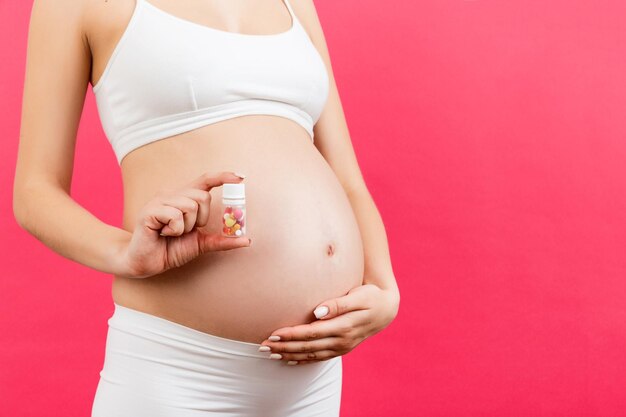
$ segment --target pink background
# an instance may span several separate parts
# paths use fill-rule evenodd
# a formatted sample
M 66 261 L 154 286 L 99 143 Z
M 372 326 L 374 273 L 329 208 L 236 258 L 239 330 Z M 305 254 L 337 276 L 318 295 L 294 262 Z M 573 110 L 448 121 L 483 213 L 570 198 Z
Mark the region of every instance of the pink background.
M 402 296 L 400 315 L 389 327 L 345 356 L 342 416 L 626 416 L 626 50 L 626 1 L 536 0 L 439 0 L 382 2 L 317 0 L 353 142 L 365 177 L 386 224 L 396 274 Z M 27 28 L 31 2 L 0 0 L 2 64 L 0 68 L 0 118 L 3 140 L 0 197 L 3 278 L 0 282 L 0 408 L 13 416 L 88 416 L 103 360 L 107 318 L 111 315 L 110 277 L 60 257 L 18 227 L 11 213 L 11 194 L 19 125 Z M 98 119 L 92 92 L 88 93 L 77 145 L 73 197 L 103 221 L 119 226 L 122 206 L 121 176 Z

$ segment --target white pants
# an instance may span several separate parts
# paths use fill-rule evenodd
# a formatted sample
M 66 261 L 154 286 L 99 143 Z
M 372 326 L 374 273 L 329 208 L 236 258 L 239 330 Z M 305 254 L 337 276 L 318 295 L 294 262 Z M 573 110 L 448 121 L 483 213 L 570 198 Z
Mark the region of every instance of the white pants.
M 115 304 L 114 314 L 109 318 L 104 363 L 92 408 L 92 417 L 206 417 L 210 416 L 239 417 L 339 417 L 342 382 L 342 356 L 309 364 L 288 366 L 284 360 L 269 360 L 269 353 L 257 351 L 260 345 L 211 335 L 159 317 Z

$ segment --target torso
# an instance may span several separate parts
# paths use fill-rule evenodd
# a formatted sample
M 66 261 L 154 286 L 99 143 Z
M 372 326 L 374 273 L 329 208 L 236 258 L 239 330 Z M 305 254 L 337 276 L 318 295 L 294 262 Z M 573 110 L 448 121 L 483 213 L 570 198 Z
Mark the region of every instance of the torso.
M 161 317 L 210 334 L 259 344 L 278 328 L 315 321 L 312 311 L 321 301 L 342 295 L 362 283 L 364 263 L 362 240 L 356 219 L 346 194 L 330 166 L 312 143 L 307 132 L 292 120 L 272 115 L 247 115 L 218 122 L 137 148 L 125 157 L 121 165 L 124 190 L 123 228 L 132 232 L 138 211 L 160 189 L 178 187 L 205 172 L 235 171 L 246 174 L 247 234 L 253 241 L 252 246 L 228 251 L 206 253 L 185 265 L 145 279 L 132 279 L 114 276 L 112 292 L 113 300 L 118 304 Z M 132 12 L 133 0 L 115 6 L 114 18 L 110 2 L 97 6 L 104 12 L 90 21 L 89 36 L 93 59 L 92 80 L 95 85 Z M 289 25 L 288 13 L 279 1 L 257 2 L 273 8 L 273 20 L 266 19 L 253 29 L 254 21 L 240 32 L 269 33 L 284 31 Z M 209 228 L 220 233 L 220 200 L 213 189 Z M 184 12 L 152 0 L 155 5 L 186 18 Z M 227 24 L 196 19 L 200 23 L 227 30 Z

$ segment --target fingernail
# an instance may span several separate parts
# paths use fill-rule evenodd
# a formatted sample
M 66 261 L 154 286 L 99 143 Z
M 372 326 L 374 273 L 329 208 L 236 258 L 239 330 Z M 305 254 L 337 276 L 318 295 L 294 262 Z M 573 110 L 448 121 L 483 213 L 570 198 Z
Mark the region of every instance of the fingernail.
M 243 179 L 244 178 L 247 176 L 244 174 L 239 173 L 235 173 L 233 174 Z
M 269 356 L 270 359 L 281 359 L 282 357 L 282 355 L 277 353 L 274 353 Z
M 249 237 L 249 245 L 251 245 L 252 241 L 251 237 L 250 239 Z
M 280 336 L 274 335 L 273 335 L 268 338 L 269 341 L 278 341 L 280 340 Z
M 260 346 L 258 350 L 262 352 L 268 352 L 272 349 L 268 346 Z
M 326 306 L 321 306 L 314 310 L 314 312 L 315 316 L 319 319 L 327 315 L 329 311 L 329 308 Z
M 295 365 L 299 362 L 297 361 L 289 361 L 288 360 L 287 365 Z

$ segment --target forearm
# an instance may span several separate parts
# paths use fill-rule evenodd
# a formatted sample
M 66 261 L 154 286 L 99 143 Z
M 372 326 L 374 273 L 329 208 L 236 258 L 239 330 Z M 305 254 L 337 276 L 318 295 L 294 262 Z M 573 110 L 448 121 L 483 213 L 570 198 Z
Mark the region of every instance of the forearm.
M 63 189 L 49 185 L 23 187 L 15 192 L 14 213 L 15 217 L 21 227 L 54 251 L 64 257 L 102 272 L 113 274 L 122 273 L 122 263 L 119 255 L 124 242 L 128 240 L 131 234 L 127 231 L 107 224 L 101 221 L 74 200 Z
M 366 189 L 360 191 L 353 191 L 347 193 L 357 220 L 363 241 L 365 262 L 364 279 L 364 284 L 374 284 L 393 293 L 399 298 L 399 291 L 392 267 L 385 228 L 379 212 L 368 190 Z

